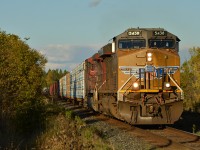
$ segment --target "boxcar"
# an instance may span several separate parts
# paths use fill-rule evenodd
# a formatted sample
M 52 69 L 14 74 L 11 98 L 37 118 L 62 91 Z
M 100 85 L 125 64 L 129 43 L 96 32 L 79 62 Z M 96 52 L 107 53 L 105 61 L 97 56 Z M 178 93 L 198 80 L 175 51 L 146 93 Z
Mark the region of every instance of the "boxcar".
M 82 101 L 85 97 L 85 62 L 83 62 L 80 64 L 70 72 L 70 95 L 71 99 L 73 99 L 77 101 Z

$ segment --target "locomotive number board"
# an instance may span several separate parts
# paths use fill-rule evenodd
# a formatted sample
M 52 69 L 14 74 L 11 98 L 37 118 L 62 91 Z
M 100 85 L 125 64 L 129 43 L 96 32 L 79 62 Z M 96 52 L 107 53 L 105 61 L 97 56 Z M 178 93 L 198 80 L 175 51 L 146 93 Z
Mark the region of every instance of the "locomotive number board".
M 142 32 L 140 31 L 129 31 L 127 32 L 128 36 L 141 36 L 142 34 Z
M 165 31 L 153 31 L 153 35 L 156 36 L 167 36 L 167 32 Z

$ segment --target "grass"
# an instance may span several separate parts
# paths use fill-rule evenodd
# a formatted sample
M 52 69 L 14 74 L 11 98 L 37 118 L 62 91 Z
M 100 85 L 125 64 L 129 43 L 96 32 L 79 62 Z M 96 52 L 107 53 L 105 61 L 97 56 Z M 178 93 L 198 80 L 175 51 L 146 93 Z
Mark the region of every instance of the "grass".
M 59 115 L 49 117 L 47 122 L 47 130 L 43 133 L 37 139 L 37 149 L 59 150 L 68 149 L 84 149 L 107 150 L 112 149 L 109 143 L 105 141 L 105 139 L 98 134 L 100 131 L 93 127 L 87 126 L 85 122 L 78 116 L 74 115 L 73 111 L 68 110 L 64 113 L 60 113 Z
M 76 150 L 83 149 L 94 150 L 106 150 L 115 149 L 113 145 L 109 141 L 108 137 L 102 132 L 102 130 L 93 126 L 88 126 L 85 121 L 83 121 L 80 117 L 76 115 L 70 110 L 66 110 L 61 106 L 55 103 L 48 103 L 44 105 L 45 108 L 43 113 L 45 117 L 42 124 L 42 128 L 37 129 L 32 131 L 33 135 L 28 134 L 28 136 L 21 136 L 15 135 L 16 133 L 12 131 L 12 126 L 7 129 L 9 130 L 0 130 L 0 138 L 1 136 L 0 142 L 8 143 L 2 148 L 11 149 L 22 149 L 55 150 L 71 149 Z M 4 139 L 8 141 L 3 142 Z M 24 120 L 26 121 L 27 115 Z M 16 124 L 11 124 L 14 125 Z

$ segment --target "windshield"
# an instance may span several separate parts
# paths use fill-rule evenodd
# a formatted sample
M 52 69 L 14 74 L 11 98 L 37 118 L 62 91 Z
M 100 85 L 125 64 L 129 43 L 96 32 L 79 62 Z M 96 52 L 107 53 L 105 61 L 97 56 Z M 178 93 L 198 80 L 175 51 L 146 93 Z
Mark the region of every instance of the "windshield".
M 149 47 L 152 48 L 174 48 L 174 40 L 168 39 L 160 40 L 162 39 L 155 39 L 153 40 L 149 40 Z
M 119 48 L 122 49 L 137 49 L 142 47 L 146 47 L 145 40 L 141 39 L 128 39 L 124 40 L 120 40 L 119 43 Z

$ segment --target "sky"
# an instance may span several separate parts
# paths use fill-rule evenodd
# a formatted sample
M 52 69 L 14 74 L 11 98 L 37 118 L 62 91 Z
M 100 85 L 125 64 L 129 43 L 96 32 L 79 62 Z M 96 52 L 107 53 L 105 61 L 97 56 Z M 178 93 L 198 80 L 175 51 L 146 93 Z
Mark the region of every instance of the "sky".
M 200 47 L 200 0 L 128 0 L 0 0 L 0 30 L 10 34 L 17 34 L 24 42 L 26 37 L 31 38 L 25 42 L 32 48 L 35 49 L 44 55 L 47 59 L 46 70 L 51 69 L 59 69 L 71 71 L 75 66 L 79 64 L 87 58 L 91 56 L 96 52 L 111 39 L 115 36 L 123 32 L 127 29 L 132 27 L 149 28 L 163 28 L 176 35 L 181 39 L 180 46 L 181 63 L 189 58 L 189 54 L 188 50 L 193 47 Z

